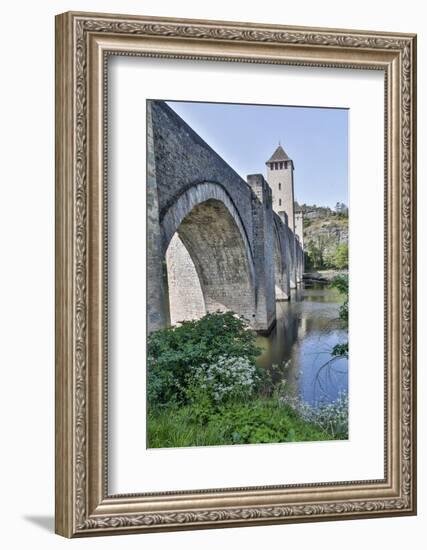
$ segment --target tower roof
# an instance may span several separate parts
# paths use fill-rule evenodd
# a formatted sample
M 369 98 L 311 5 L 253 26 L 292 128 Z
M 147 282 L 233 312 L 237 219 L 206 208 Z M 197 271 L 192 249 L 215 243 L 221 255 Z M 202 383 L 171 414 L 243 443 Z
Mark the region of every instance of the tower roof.
M 291 160 L 280 144 L 279 145 L 274 152 L 270 159 L 266 161 L 266 164 L 272 162 L 283 161 L 287 161 Z

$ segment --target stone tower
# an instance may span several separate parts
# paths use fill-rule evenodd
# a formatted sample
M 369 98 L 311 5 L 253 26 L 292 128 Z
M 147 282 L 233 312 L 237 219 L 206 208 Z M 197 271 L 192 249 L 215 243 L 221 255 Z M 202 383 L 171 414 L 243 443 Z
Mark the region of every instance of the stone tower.
M 289 228 L 293 231 L 295 230 L 294 203 L 294 189 L 293 176 L 294 166 L 293 162 L 288 156 L 280 144 L 279 145 L 269 160 L 266 161 L 267 169 L 267 181 L 272 190 L 273 202 L 273 209 L 276 213 L 285 212 L 287 216 Z

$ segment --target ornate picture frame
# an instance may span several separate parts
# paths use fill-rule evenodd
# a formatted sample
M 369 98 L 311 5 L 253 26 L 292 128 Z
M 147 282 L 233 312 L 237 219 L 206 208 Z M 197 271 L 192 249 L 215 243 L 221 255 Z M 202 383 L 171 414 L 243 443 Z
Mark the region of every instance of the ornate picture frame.
M 188 20 L 69 12 L 56 17 L 56 511 L 56 533 L 69 537 L 238 526 L 407 515 L 416 514 L 416 189 L 416 36 L 411 34 L 306 28 L 246 23 Z M 384 479 L 222 489 L 117 495 L 108 493 L 108 434 L 106 306 L 106 214 L 107 88 L 106 61 L 110 55 L 221 61 L 275 64 L 381 70 L 385 76 L 384 116 L 385 124 L 384 154 L 386 199 L 385 222 L 385 420 Z

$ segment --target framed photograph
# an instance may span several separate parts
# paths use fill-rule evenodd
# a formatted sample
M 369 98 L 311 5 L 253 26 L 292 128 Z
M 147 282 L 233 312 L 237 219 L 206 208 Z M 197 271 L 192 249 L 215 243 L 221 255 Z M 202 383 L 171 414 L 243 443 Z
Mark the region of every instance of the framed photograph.
M 415 332 L 416 286 L 415 181 L 416 35 L 68 12 L 56 17 L 56 533 L 68 537 L 406 515 L 416 514 Z

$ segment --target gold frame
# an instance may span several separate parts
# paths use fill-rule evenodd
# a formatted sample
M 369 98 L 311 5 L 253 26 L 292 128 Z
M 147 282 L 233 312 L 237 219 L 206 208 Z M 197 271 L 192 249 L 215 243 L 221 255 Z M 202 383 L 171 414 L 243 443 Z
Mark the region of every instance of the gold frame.
M 415 397 L 416 236 L 415 195 L 416 35 L 409 34 L 305 28 L 216 21 L 205 21 L 84 13 L 66 13 L 56 17 L 56 507 L 56 532 L 66 537 L 342 519 L 416 514 L 416 450 Z M 288 486 L 175 492 L 138 495 L 108 495 L 106 472 L 106 330 L 104 268 L 106 262 L 104 199 L 106 140 L 105 130 L 106 104 L 106 59 L 109 54 L 265 63 L 278 63 L 326 67 L 366 68 L 385 72 L 385 122 L 386 248 L 385 479 Z

